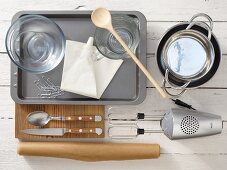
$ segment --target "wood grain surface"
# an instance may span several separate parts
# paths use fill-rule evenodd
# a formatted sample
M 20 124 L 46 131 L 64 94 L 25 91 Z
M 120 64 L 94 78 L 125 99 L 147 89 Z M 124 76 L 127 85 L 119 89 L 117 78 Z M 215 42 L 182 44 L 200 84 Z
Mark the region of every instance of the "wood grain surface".
M 75 120 L 67 121 L 69 120 L 61 121 L 53 121 L 55 120 L 50 121 L 47 125 L 43 126 L 43 128 L 71 128 L 69 129 L 78 128 L 102 128 L 104 133 L 104 107 L 105 106 L 94 106 L 86 105 L 88 106 L 78 105 L 28 105 L 16 104 L 15 111 L 15 137 L 21 139 L 37 139 L 58 138 L 101 138 L 105 137 L 103 132 L 101 135 L 93 134 L 85 134 L 67 133 L 63 136 L 46 136 L 30 135 L 20 132 L 21 130 L 35 128 L 39 128 L 39 127 L 31 125 L 27 122 L 26 118 L 29 113 L 35 111 L 43 111 L 47 112 L 50 116 L 61 116 L 92 115 L 99 115 L 103 117 L 102 121 L 98 122 L 93 122 L 73 121 Z

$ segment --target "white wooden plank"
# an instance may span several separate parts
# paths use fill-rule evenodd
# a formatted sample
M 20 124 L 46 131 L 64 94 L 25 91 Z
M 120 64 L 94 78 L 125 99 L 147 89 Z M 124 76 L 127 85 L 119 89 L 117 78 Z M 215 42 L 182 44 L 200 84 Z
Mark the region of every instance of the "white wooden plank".
M 5 39 L 7 31 L 10 25 L 11 25 L 10 21 L 0 21 L 0 52 L 6 52 L 5 45 Z
M 224 133 L 212 136 L 210 136 L 197 138 L 185 139 L 175 140 L 171 140 L 161 133 L 156 133 L 141 135 L 134 139 L 125 139 L 119 140 L 121 139 L 116 139 L 108 140 L 109 141 L 114 142 L 118 142 L 129 143 L 127 142 L 134 143 L 156 143 L 160 144 L 161 148 L 161 153 L 165 153 L 186 154 L 202 154 L 200 153 L 207 154 L 211 153 L 222 154 L 226 154 L 227 150 L 226 144 L 227 140 L 227 136 L 226 132 L 222 132 Z M 155 124 L 152 122 L 141 122 L 139 127 L 141 128 L 154 130 L 153 126 L 151 129 L 152 124 Z M 157 126 L 160 122 L 156 122 Z M 154 129 L 157 130 L 158 128 Z M 226 131 L 226 129 L 223 130 Z
M 181 23 L 179 22 L 154 22 L 152 21 L 147 23 L 147 53 L 152 53 L 152 54 L 156 53 L 157 48 L 159 41 L 165 32 L 170 28 L 175 25 Z M 227 54 L 227 22 L 215 22 L 214 25 L 214 29 L 213 31 L 217 38 L 220 43 L 220 46 L 222 50 L 223 54 Z M 0 21 L 0 52 L 6 52 L 5 45 L 5 39 L 6 33 L 10 25 L 10 21 Z
M 164 0 L 154 1 L 156 0 L 133 0 L 135 1 L 127 0 L 117 0 L 113 1 L 99 0 L 94 1 L 86 0 L 82 1 L 78 0 L 68 0 L 64 2 L 57 0 L 48 0 L 50 1 L 42 0 L 36 0 L 32 1 L 28 0 L 22 0 L 18 1 L 12 0 L 1 0 L 1 4 L 0 9 L 1 13 L 0 20 L 10 20 L 13 15 L 17 12 L 21 10 L 73 10 L 79 6 L 84 5 L 86 9 L 91 10 L 100 6 L 105 7 L 111 10 L 134 10 L 141 11 L 146 16 L 148 20 L 165 21 L 178 21 L 189 20 L 191 16 L 196 13 L 203 12 L 207 13 L 212 16 L 214 20 L 222 21 L 226 21 L 226 15 L 227 2 L 224 0 L 210 0 L 206 1 L 188 0 L 181 1 L 177 0 L 168 1 Z
M 147 44 L 148 42 L 147 48 L 147 52 L 150 53 L 156 53 L 157 48 L 160 40 L 166 31 L 170 29 L 172 27 L 182 22 L 154 22 L 152 21 L 147 23 Z M 225 22 L 214 22 L 213 29 L 213 33 L 217 38 L 218 42 L 219 41 L 221 49 L 223 54 L 226 54 L 227 52 L 227 42 L 226 44 L 227 36 L 227 23 Z
M 10 84 L 10 59 L 7 54 L 0 54 L 0 85 L 5 86 L 9 86 Z
M 191 105 L 198 110 L 215 114 L 221 115 L 224 120 L 227 120 L 227 115 L 225 111 L 226 110 L 227 100 L 226 101 L 227 94 L 227 90 L 223 89 L 196 89 L 194 90 L 188 90 L 188 92 L 180 98 L 182 100 Z M 173 107 L 178 107 L 170 100 L 161 98 L 161 97 L 155 89 L 151 89 L 150 87 L 147 91 L 147 96 L 144 102 L 138 105 L 134 105 L 112 106 L 108 106 L 106 107 L 107 111 L 110 107 L 118 107 L 119 109 L 119 113 L 124 112 L 124 109 L 128 110 L 128 112 L 133 113 L 137 112 L 135 113 L 141 112 L 153 115 L 160 115 L 164 114 L 167 110 Z
M 139 137 L 130 141 L 137 142 L 143 142 L 147 141 L 149 143 L 160 143 L 162 147 L 162 153 L 196 153 L 197 151 L 208 152 L 212 152 L 222 153 L 226 149 L 224 140 L 227 130 L 226 124 L 224 124 L 224 129 L 221 135 L 212 136 L 208 137 L 191 139 L 187 140 L 179 140 L 171 141 L 166 137 L 162 134 L 152 134 Z M 182 100 L 194 106 L 197 110 L 215 114 L 221 115 L 224 120 L 226 120 L 225 107 L 227 103 L 225 99 L 227 95 L 225 90 L 218 89 L 220 90 L 196 89 L 198 90 L 190 90 L 186 95 L 182 97 Z M 163 100 L 157 93 L 154 89 L 148 89 L 148 94 L 146 100 L 142 104 L 135 106 L 109 106 L 105 108 L 110 113 L 137 113 L 141 112 L 150 115 L 161 115 L 165 113 L 168 109 L 173 108 L 179 106 L 174 105 L 172 101 L 168 100 Z M 159 130 L 160 128 L 159 123 L 143 122 L 138 124 L 140 128 L 154 129 Z
M 188 170 L 225 170 L 226 166 L 225 162 L 227 161 L 227 155 L 191 155 L 173 154 L 161 155 L 160 159 L 155 159 L 128 161 L 120 161 L 98 162 L 85 162 L 73 160 L 61 159 L 54 158 L 34 157 L 21 157 L 15 154 L 15 152 L 8 152 L 7 150 L 8 155 L 4 153 L 5 157 L 1 159 L 0 163 L 4 170 L 14 170 L 19 167 L 24 170 L 41 169 L 56 170 L 60 170 L 64 169 L 71 170 L 95 169 L 104 170 L 108 169 L 109 170 L 124 170 L 128 169 L 135 170 L 141 169 L 146 170 L 154 169 L 159 170 L 183 170 L 181 169 Z M 8 156 L 10 158 L 5 158 Z
M 128 161 L 120 161 L 98 162 L 85 162 L 73 160 L 61 159 L 54 158 L 34 157 L 21 157 L 15 154 L 15 152 L 8 152 L 7 150 L 8 155 L 3 152 L 5 156 L 4 158 L 0 157 L 1 159 L 0 163 L 4 170 L 14 170 L 19 167 L 24 170 L 40 170 L 38 169 L 59 170 L 65 169 L 70 170 L 78 170 L 89 169 L 96 170 L 94 169 L 104 170 L 108 169 L 109 170 L 127 170 L 125 169 L 136 170 L 140 169 L 147 170 L 153 169 L 160 170 L 183 170 L 181 169 L 188 170 L 226 170 L 226 166 L 227 156 L 225 155 L 191 155 L 173 154 L 161 155 L 160 159 L 155 159 Z M 6 158 L 7 156 L 10 158 Z
M 192 139 L 188 140 L 183 140 L 171 141 L 166 137 L 162 134 L 154 134 L 142 136 L 134 140 L 124 141 L 122 142 L 129 142 L 152 143 L 157 143 L 161 144 L 162 148 L 162 153 L 185 153 L 189 154 L 196 153 L 226 153 L 227 149 L 225 144 L 227 139 L 226 136 L 226 132 L 227 128 L 225 126 L 224 133 L 220 135 L 203 138 Z M 190 92 L 183 100 L 191 104 L 196 108 L 200 110 L 216 114 L 222 115 L 223 119 L 227 120 L 226 114 L 223 111 L 227 102 L 226 100 L 223 100 L 227 95 L 225 90 L 198 89 Z M 148 89 L 148 95 L 145 101 L 141 104 L 137 106 L 112 106 L 113 107 L 118 107 L 117 111 L 121 113 L 126 109 L 128 113 L 143 112 L 147 114 L 161 115 L 167 110 L 172 107 L 176 107 L 172 102 L 165 100 L 161 99 L 157 93 L 154 89 Z M 13 104 L 9 96 L 9 90 L 7 93 L 7 87 L 1 87 L 1 103 L 0 112 L 3 121 L 11 121 L 9 126 L 2 126 L 4 127 L 3 131 L 7 134 L 13 134 L 7 131 L 7 129 L 14 126 L 14 121 L 10 120 L 14 115 L 14 109 Z M 141 128 L 158 129 L 157 123 L 144 122 L 139 124 Z M 107 109 L 111 107 L 111 106 L 108 106 Z M 199 95 L 203 93 L 205 95 Z M 119 142 L 118 140 L 114 142 Z M 212 100 L 209 99 L 212 98 Z
M 5 119 L 12 118 L 16 117 L 14 115 L 15 112 L 14 107 L 14 103 L 10 96 L 10 88 L 8 87 L 0 87 L 0 118 Z
M 226 68 L 227 62 L 227 55 L 223 55 L 222 58 L 218 71 L 216 73 L 213 78 L 206 83 L 201 86 L 201 87 L 205 87 L 214 88 L 212 87 L 219 88 L 226 88 L 227 86 L 227 82 L 222 76 L 227 74 L 227 66 Z M 5 86 L 9 86 L 10 84 L 10 60 L 7 54 L 0 54 L 0 78 L 0 85 Z M 158 66 L 157 65 L 156 59 L 154 55 L 148 55 L 147 62 L 147 67 L 154 77 L 159 83 L 161 86 L 163 78 L 163 77 L 159 70 Z M 147 87 L 153 87 L 149 81 L 147 81 Z
M 161 148 L 161 156 L 166 155 L 207 155 L 226 155 L 227 151 L 226 142 L 227 142 L 226 133 L 222 133 L 224 134 L 213 136 L 193 139 L 179 140 L 172 141 L 163 135 L 159 134 L 155 134 L 138 137 L 136 140 L 120 140 L 100 139 L 63 139 L 59 139 L 54 141 L 75 141 L 73 142 L 81 141 L 103 142 L 103 141 L 107 142 L 122 143 L 156 143 L 160 144 Z M 0 122 L 2 126 L 0 134 L 1 136 L 0 143 L 1 141 L 0 149 L 0 165 L 5 160 L 1 158 L 4 156 L 4 152 L 13 156 L 13 159 L 18 159 L 18 156 L 15 157 L 16 153 L 17 142 L 18 140 L 14 138 L 15 127 L 13 119 L 5 119 L 7 120 L 0 119 Z M 8 160 L 11 161 L 13 160 Z
M 197 89 L 193 90 L 188 90 L 187 95 L 183 95 L 181 99 L 186 102 L 193 105 L 197 109 L 202 111 L 209 112 L 220 115 L 224 118 L 223 119 L 227 120 L 227 114 L 225 113 L 227 102 L 226 98 L 227 96 L 227 90 L 223 89 Z M 127 105 L 118 106 L 120 111 L 124 109 L 129 109 L 130 112 L 143 112 L 149 114 L 164 114 L 165 111 L 172 107 L 177 107 L 170 100 L 164 99 L 161 98 L 155 89 L 148 88 L 147 92 L 147 96 L 145 100 L 142 104 L 138 105 L 131 105 L 127 106 Z M 2 117 L 13 117 L 14 113 L 14 107 L 13 102 L 10 96 L 10 92 L 9 87 L 0 87 L 0 101 L 1 105 L 0 108 L 0 112 Z M 107 106 L 107 110 L 110 107 L 112 106 Z
M 50 169 L 56 170 L 69 169 L 97 169 L 101 170 L 108 169 L 142 169 L 146 170 L 151 169 L 158 169 L 162 170 L 166 169 L 173 170 L 181 169 L 190 170 L 211 170 L 215 169 L 224 170 L 226 169 L 226 165 L 227 157 L 225 154 L 161 154 L 161 157 L 159 159 L 149 160 L 123 161 L 96 162 L 96 163 L 83 162 L 79 161 L 63 159 L 52 158 L 38 157 L 23 157 L 16 154 L 17 141 L 12 134 L 14 133 L 14 125 L 13 120 L 9 120 L 5 121 L 0 120 L 2 127 L 4 127 L 0 132 L 0 143 L 1 141 L 0 150 L 0 161 L 1 169 L 14 170 L 17 166 L 24 170 L 37 169 Z

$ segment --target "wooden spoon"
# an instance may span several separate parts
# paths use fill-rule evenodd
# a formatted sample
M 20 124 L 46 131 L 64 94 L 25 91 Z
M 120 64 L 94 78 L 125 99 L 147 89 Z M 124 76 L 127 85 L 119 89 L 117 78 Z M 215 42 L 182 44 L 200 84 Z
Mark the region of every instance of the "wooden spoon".
M 135 55 L 125 43 L 117 33 L 114 29 L 112 25 L 112 21 L 110 12 L 107 9 L 103 8 L 98 8 L 92 12 L 91 17 L 92 22 L 98 27 L 106 29 L 111 32 L 114 36 L 119 42 L 134 61 L 143 72 L 149 80 L 154 86 L 156 88 L 163 98 L 166 98 L 166 94 L 163 90 L 154 79 L 148 71 Z

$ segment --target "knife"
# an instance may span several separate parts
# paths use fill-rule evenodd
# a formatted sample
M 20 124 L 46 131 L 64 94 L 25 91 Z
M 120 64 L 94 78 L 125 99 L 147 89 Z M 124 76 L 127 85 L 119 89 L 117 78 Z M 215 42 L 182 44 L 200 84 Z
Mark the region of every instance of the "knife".
M 22 133 L 33 135 L 37 135 L 54 136 L 62 136 L 67 133 L 80 134 L 94 134 L 101 135 L 102 133 L 102 129 L 100 128 L 71 128 L 73 129 L 65 128 L 41 128 L 37 129 L 29 129 L 21 130 Z

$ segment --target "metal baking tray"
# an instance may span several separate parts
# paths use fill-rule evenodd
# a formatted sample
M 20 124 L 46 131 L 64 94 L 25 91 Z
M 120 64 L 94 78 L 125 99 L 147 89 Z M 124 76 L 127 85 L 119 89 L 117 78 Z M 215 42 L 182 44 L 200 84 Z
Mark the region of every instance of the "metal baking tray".
M 53 98 L 43 98 L 38 95 L 38 90 L 34 82 L 42 78 L 42 76 L 49 77 L 56 86 L 60 86 L 64 59 L 56 68 L 49 72 L 37 75 L 25 72 L 20 69 L 11 62 L 11 94 L 12 98 L 16 103 L 25 104 L 73 104 L 106 105 L 137 104 L 142 103 L 146 96 L 146 79 L 143 73 L 138 68 L 131 59 L 126 59 L 118 71 L 100 99 L 95 99 L 71 93 L 65 91 L 63 95 Z M 45 16 L 56 22 L 64 32 L 66 39 L 75 41 L 86 42 L 90 36 L 94 36 L 95 27 L 90 19 L 91 11 L 21 11 L 14 15 L 12 22 L 13 22 L 18 18 L 24 15 L 32 14 L 36 14 Z M 136 55 L 145 66 L 146 64 L 146 38 L 147 28 L 146 19 L 142 13 L 135 11 L 112 11 L 113 14 L 126 14 L 139 19 L 140 25 L 140 43 L 137 49 Z

